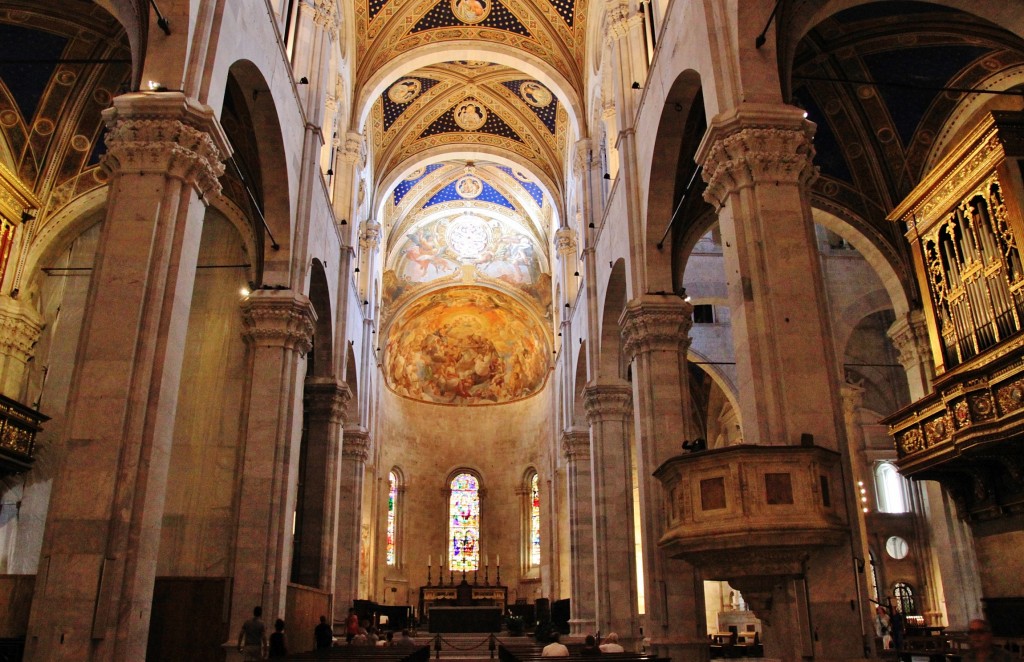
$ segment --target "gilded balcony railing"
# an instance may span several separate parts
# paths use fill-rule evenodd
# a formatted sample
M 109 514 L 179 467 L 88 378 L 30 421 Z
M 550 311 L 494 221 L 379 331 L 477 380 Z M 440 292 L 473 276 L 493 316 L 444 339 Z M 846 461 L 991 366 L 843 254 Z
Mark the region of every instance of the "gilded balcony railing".
M 36 434 L 41 430 L 41 424 L 50 418 L 39 412 L 0 394 L 0 475 L 15 474 L 28 471 L 34 460 Z

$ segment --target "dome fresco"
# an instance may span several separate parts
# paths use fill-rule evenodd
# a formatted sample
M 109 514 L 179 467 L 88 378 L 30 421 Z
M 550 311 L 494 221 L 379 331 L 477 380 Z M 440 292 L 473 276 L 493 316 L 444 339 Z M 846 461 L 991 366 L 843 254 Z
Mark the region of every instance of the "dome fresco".
M 539 323 L 527 308 L 510 296 L 494 290 L 478 287 L 453 287 L 431 293 L 420 298 L 401 312 L 390 328 L 384 354 L 384 372 L 387 386 L 398 395 L 426 402 L 459 405 L 485 405 L 517 401 L 537 393 L 544 385 L 548 371 L 548 342 Z

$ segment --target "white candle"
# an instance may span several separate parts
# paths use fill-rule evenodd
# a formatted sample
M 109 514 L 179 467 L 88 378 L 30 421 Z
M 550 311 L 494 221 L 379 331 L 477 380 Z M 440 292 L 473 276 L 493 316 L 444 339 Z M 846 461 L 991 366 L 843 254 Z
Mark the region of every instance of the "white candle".
M 500 568 L 500 554 L 496 554 L 496 566 L 499 566 Z
M 428 555 L 428 567 L 431 567 L 432 565 L 432 556 L 430 555 Z
M 484 564 L 485 566 L 489 566 L 489 555 L 485 555 L 485 560 Z

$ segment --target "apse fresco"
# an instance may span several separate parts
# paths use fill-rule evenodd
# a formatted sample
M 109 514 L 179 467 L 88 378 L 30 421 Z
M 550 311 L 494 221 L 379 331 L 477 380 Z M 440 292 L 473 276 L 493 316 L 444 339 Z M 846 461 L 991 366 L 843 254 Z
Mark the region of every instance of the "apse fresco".
M 387 384 L 397 394 L 426 402 L 460 405 L 483 405 L 510 402 L 531 396 L 543 387 L 548 370 L 548 346 L 542 330 L 522 305 L 511 297 L 497 291 L 478 287 L 452 287 L 423 296 L 403 311 L 389 329 L 384 359 Z

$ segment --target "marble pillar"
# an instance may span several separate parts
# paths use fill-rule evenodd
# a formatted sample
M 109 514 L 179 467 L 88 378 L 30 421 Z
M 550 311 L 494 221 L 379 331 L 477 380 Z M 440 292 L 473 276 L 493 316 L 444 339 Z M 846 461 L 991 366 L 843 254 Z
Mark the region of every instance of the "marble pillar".
M 937 481 L 913 481 L 909 484 L 915 493 L 914 502 L 920 504 L 930 544 L 932 560 L 937 568 L 932 571 L 932 581 L 942 601 L 941 609 L 944 613 L 947 628 L 965 630 L 969 621 L 982 613 L 981 601 L 982 593 L 977 556 L 970 528 L 957 515 L 953 501 Z M 906 372 L 912 402 L 930 394 L 935 373 L 925 316 L 922 310 L 912 310 L 896 320 L 889 328 L 888 334 L 897 350 L 900 362 Z
M 302 492 L 298 519 L 301 524 L 295 547 L 293 582 L 333 592 L 335 581 L 335 565 L 343 416 L 351 394 L 348 386 L 332 377 L 307 377 L 305 381 L 304 402 L 305 427 Z
M 602 633 L 617 632 L 623 646 L 636 648 L 640 638 L 633 501 L 631 434 L 632 412 L 632 390 L 627 381 L 609 380 L 587 385 L 584 390 L 584 404 L 591 429 L 591 471 L 593 479 L 593 547 L 595 556 L 597 629 Z
M 570 636 L 583 637 L 596 631 L 595 607 L 595 573 L 594 510 L 591 465 L 590 438 L 588 431 L 569 429 L 562 432 L 561 440 L 562 450 L 566 459 L 566 478 L 568 491 L 571 568 L 570 593 L 571 605 Z
M 335 588 L 334 593 L 336 618 L 343 616 L 352 605 L 352 601 L 358 597 L 361 554 L 361 522 L 365 467 L 370 448 L 370 434 L 363 427 L 345 427 L 342 450 L 342 462 L 339 486 L 338 535 Z
M 261 605 L 268 616 L 285 613 L 287 589 L 291 573 L 292 547 L 292 526 L 296 501 L 305 355 L 310 351 L 316 316 L 308 297 L 288 290 L 255 290 L 241 303 L 249 372 L 248 403 L 244 420 L 245 429 L 241 463 L 241 478 L 235 539 L 230 634 L 235 635 L 256 605 Z
M 695 157 L 708 184 L 703 197 L 718 210 L 736 359 L 737 389 L 745 443 L 760 445 L 800 445 L 806 441 L 841 454 L 846 480 L 833 497 L 851 539 L 812 551 L 794 581 L 808 590 L 776 595 L 764 636 L 767 654 L 795 660 L 803 653 L 837 660 L 859 658 L 870 645 L 870 605 L 864 598 L 867 588 L 866 576 L 855 571 L 856 542 L 864 533 L 853 511 L 857 506 L 855 484 L 849 479 L 852 469 L 839 391 L 840 377 L 810 206 L 809 186 L 816 174 L 812 137 L 815 127 L 800 109 L 782 105 L 744 103 L 713 118 Z
M 655 653 L 677 660 L 702 660 L 706 654 L 706 631 L 702 584 L 694 568 L 685 561 L 670 558 L 657 546 L 665 527 L 663 487 L 652 473 L 665 461 L 681 452 L 681 442 L 690 437 L 690 399 L 686 363 L 693 306 L 676 296 L 645 294 L 628 302 L 619 320 L 625 353 L 632 361 L 636 461 L 640 498 L 641 540 L 643 549 L 646 616 L 645 632 Z
M 211 109 L 177 92 L 148 92 L 120 95 L 103 115 L 107 125 L 105 167 L 110 173 L 109 194 L 68 401 L 65 435 L 54 446 L 55 475 L 26 643 L 25 660 L 137 660 L 145 658 L 175 415 L 206 196 L 219 193 L 223 159 L 230 155 L 230 146 Z

